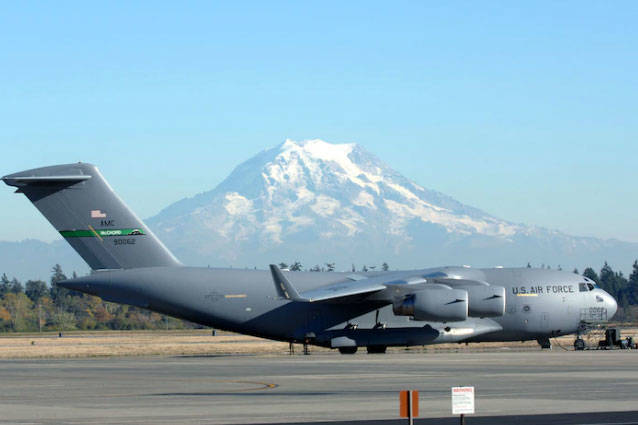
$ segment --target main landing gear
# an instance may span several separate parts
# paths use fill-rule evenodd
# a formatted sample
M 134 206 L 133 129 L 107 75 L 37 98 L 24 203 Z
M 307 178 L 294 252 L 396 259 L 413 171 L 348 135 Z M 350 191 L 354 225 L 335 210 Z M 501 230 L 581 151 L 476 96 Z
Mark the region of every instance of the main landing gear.
M 552 345 L 550 339 L 547 337 L 542 337 L 537 339 L 538 344 L 540 345 L 542 349 L 546 349 L 550 350 L 552 349 Z
M 370 354 L 385 354 L 387 349 L 387 346 L 383 345 L 370 345 L 372 346 L 367 346 L 367 353 Z
M 351 347 L 342 347 L 338 348 L 339 352 L 342 354 L 355 354 L 357 351 L 358 347 L 357 346 L 353 346 Z

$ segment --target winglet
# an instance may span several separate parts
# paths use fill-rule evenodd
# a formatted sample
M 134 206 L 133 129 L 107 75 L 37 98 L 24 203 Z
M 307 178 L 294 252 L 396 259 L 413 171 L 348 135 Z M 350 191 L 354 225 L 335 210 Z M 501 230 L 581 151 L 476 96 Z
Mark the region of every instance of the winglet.
M 279 296 L 286 299 L 296 301 L 308 301 L 301 297 L 296 290 L 285 277 L 277 265 L 271 264 L 270 267 L 276 290 Z

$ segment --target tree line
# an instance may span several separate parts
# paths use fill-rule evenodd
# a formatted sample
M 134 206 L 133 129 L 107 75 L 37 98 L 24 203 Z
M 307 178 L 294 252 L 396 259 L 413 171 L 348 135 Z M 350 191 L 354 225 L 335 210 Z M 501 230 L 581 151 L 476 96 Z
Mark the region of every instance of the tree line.
M 588 267 L 584 270 L 583 275 L 594 281 L 604 290 L 611 294 L 616 300 L 619 306 L 623 308 L 638 305 L 638 260 L 633 263 L 631 274 L 627 279 L 621 271 L 614 271 L 606 261 L 598 274 L 592 267 Z M 579 271 L 575 270 L 576 274 Z
M 0 278 L 0 332 L 23 332 L 85 330 L 95 330 L 172 329 L 179 329 L 197 327 L 194 324 L 165 316 L 136 307 L 106 302 L 97 297 L 70 290 L 57 285 L 57 282 L 68 279 L 59 264 L 52 268 L 49 284 L 41 280 L 29 280 L 23 284 L 15 278 L 10 280 L 5 273 Z M 72 277 L 77 277 L 74 271 Z
M 331 272 L 335 271 L 335 263 L 323 263 L 323 265 L 316 264 L 309 268 L 305 269 L 300 261 L 295 261 L 289 264 L 284 262 L 278 264 L 279 268 L 283 270 L 294 271 L 326 272 Z M 363 265 L 359 271 L 364 272 L 369 272 L 377 270 L 377 267 L 376 265 Z M 383 262 L 378 270 L 387 271 L 389 270 L 389 265 L 387 262 Z M 352 264 L 351 272 L 356 272 L 357 270 L 356 266 Z
M 48 331 L 89 330 L 176 329 L 193 328 L 198 326 L 189 322 L 165 316 L 136 307 L 106 302 L 97 297 L 59 287 L 56 282 L 68 279 L 60 266 L 56 264 L 51 271 L 51 276 L 48 284 L 41 280 L 28 280 L 24 284 L 15 278 L 10 280 L 5 273 L 0 278 L 0 332 L 25 332 Z M 620 271 L 614 271 L 606 261 L 599 272 L 590 267 L 585 268 L 582 275 L 593 280 L 604 290 L 611 294 L 618 301 L 619 311 L 616 317 L 620 320 L 638 321 L 638 260 L 633 263 L 631 274 L 627 277 Z M 279 264 L 279 268 L 292 271 L 331 272 L 335 270 L 335 263 L 317 264 L 306 269 L 298 260 L 289 264 L 284 262 Z M 389 264 L 385 262 L 379 266 L 365 265 L 358 270 L 353 264 L 351 270 L 365 272 L 378 270 L 389 271 Z M 77 277 L 74 271 L 72 277 Z M 579 274 L 578 269 L 573 272 Z

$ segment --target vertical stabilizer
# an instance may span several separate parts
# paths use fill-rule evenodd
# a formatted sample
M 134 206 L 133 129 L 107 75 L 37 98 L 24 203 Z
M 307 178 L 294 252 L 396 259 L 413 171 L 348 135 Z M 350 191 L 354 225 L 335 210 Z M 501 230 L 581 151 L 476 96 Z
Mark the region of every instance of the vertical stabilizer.
M 25 194 L 29 199 L 88 264 L 93 269 L 108 269 L 162 266 L 176 266 L 181 264 L 146 226 L 122 201 L 111 188 L 94 165 L 81 163 L 39 168 L 12 174 L 1 178 L 5 183 L 18 188 L 16 192 Z

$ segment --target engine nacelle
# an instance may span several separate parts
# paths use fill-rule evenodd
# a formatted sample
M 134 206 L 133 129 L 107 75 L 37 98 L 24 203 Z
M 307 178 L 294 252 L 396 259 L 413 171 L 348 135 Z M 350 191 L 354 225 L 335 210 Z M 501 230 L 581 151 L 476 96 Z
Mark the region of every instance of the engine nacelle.
M 444 286 L 432 285 L 432 287 L 420 290 L 397 301 L 393 305 L 393 311 L 395 315 L 404 316 L 412 316 L 415 320 L 434 321 L 440 322 L 445 321 L 462 321 L 467 319 L 468 315 L 468 292 L 464 290 L 452 289 Z
M 469 297 L 468 315 L 472 317 L 499 317 L 505 315 L 505 288 L 496 286 L 474 286 L 465 288 Z

